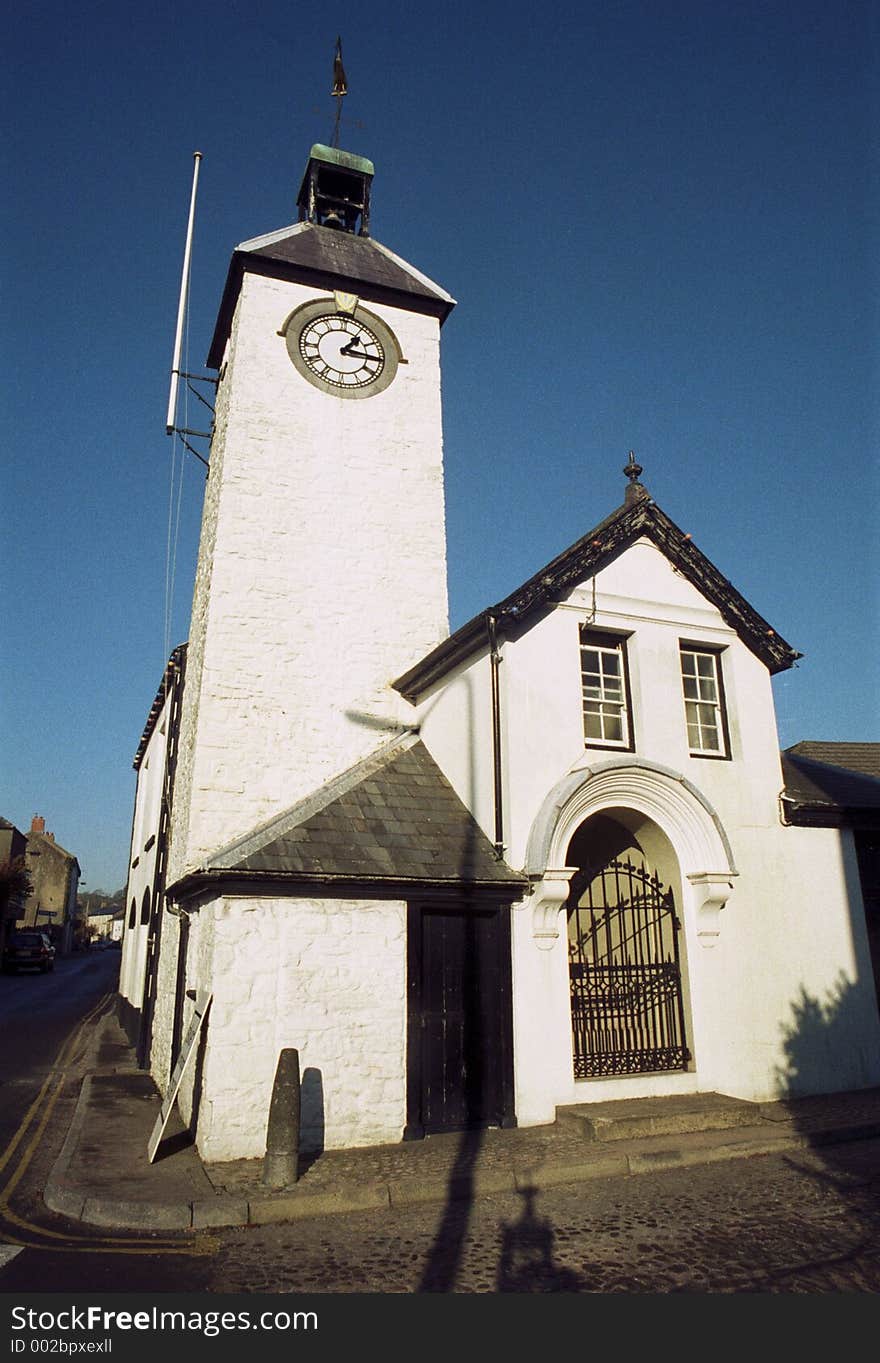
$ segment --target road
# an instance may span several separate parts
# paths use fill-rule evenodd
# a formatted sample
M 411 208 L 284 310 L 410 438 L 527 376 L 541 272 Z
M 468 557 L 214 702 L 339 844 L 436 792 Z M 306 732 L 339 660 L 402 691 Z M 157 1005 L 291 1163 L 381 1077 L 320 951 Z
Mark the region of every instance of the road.
M 15 1255 L 0 1267 L 0 1293 L 53 1291 L 224 1294 L 370 1293 L 765 1294 L 878 1293 L 880 1286 L 880 1141 L 863 1141 L 810 1153 L 764 1156 L 620 1179 L 602 1179 L 537 1193 L 484 1197 L 474 1203 L 331 1216 L 289 1225 L 226 1230 L 205 1236 L 145 1235 L 123 1247 L 115 1236 L 48 1214 L 39 1193 L 63 1138 L 77 1093 L 78 1053 L 74 1045 L 60 1095 L 38 1142 L 28 1132 L 6 1164 L 6 1219 L 0 1234 Z M 119 954 L 107 951 L 60 962 L 54 975 L 2 980 L 0 1027 L 14 1041 L 0 1053 L 3 1148 L 7 1153 L 22 1118 L 53 1076 L 53 1058 L 81 1019 L 112 990 Z M 10 1196 L 8 1180 L 29 1147 L 31 1157 Z
M 12 975 L 0 974 L 0 1035 L 4 1040 L 0 1055 L 0 1149 L 4 1149 L 50 1071 L 57 1054 L 75 1026 L 106 994 L 115 992 L 118 980 L 120 953 L 118 949 L 101 950 L 93 949 L 56 960 L 54 972 L 43 974 L 29 971 Z

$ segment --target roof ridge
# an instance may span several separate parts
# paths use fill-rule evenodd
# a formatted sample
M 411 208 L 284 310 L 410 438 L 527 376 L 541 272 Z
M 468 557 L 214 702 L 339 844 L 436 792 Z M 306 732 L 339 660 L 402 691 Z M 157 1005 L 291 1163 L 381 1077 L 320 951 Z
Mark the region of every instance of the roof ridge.
M 392 683 L 410 701 L 421 695 L 450 669 L 474 653 L 486 638 L 485 619 L 493 614 L 503 632 L 505 619 L 518 624 L 535 611 L 548 608 L 572 590 L 582 578 L 594 576 L 644 536 L 717 608 L 726 622 L 773 673 L 789 668 L 801 655 L 778 634 L 694 542 L 690 534 L 683 532 L 648 494 L 621 505 L 556 556 L 495 605 L 488 607 L 465 623 Z

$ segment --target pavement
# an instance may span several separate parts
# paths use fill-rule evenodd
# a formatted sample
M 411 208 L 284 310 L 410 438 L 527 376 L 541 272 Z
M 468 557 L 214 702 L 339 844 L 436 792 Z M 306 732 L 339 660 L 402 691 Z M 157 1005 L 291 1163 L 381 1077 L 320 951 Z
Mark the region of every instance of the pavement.
M 202 1162 L 174 1106 L 153 1164 L 146 1150 L 162 1102 L 150 1076 L 137 1068 L 133 1052 L 116 1018 L 110 1013 L 97 1021 L 77 1105 L 63 1146 L 46 1183 L 44 1201 L 51 1210 L 95 1226 L 152 1230 L 181 1230 L 287 1222 L 345 1212 L 447 1202 L 530 1188 L 538 1190 L 599 1178 L 628 1178 L 659 1170 L 816 1147 L 880 1135 L 880 1088 L 755 1105 L 716 1094 L 576 1106 L 560 1110 L 559 1121 L 549 1126 L 437 1135 L 419 1141 L 301 1155 L 298 1181 L 278 1190 L 264 1184 L 262 1159 L 213 1164 Z

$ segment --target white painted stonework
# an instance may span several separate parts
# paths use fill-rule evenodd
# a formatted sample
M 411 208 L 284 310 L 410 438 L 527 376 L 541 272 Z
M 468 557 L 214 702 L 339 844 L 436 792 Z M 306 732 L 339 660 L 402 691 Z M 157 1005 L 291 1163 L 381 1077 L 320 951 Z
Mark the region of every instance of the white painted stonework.
M 266 1122 L 278 1055 L 283 1048 L 298 1049 L 302 1084 L 302 1148 L 307 1149 L 348 1147 L 400 1140 L 405 1122 L 405 1017 L 406 906 L 401 903 L 329 900 L 221 899 L 203 906 L 193 917 L 187 988 L 213 990 L 196 1138 L 202 1157 L 216 1162 L 265 1154 Z M 182 1104 L 189 1117 L 192 1101 L 190 1074 Z
M 880 1082 L 880 1031 L 862 915 L 851 911 L 854 859 L 845 875 L 839 833 L 782 827 L 778 811 L 782 778 L 769 673 L 713 608 L 649 541 L 639 541 L 516 640 L 503 642 L 501 670 L 506 860 L 532 877 L 533 895 L 513 915 L 513 977 L 516 1110 L 521 1125 L 550 1122 L 558 1104 L 689 1091 L 719 1091 L 758 1101 L 794 1091 L 835 1090 Z M 576 829 L 593 814 L 621 811 L 666 866 L 682 913 L 688 1033 L 694 1060 L 688 1072 L 576 1082 L 573 1076 L 565 912 L 567 847 Z M 484 651 L 423 700 L 419 712 L 422 739 L 490 837 L 494 816 L 488 658 Z M 578 629 L 581 623 L 627 634 L 636 752 L 584 747 Z M 721 646 L 731 746 L 731 761 L 689 756 L 679 662 L 679 640 Z M 836 1025 L 837 1042 L 807 1065 L 797 1063 L 805 1004 L 828 1010 L 843 990 L 847 1014 Z
M 646 537 L 500 644 L 501 757 L 505 860 L 528 876 L 529 892 L 511 911 L 515 1113 L 521 1126 L 552 1122 L 561 1103 L 715 1090 L 753 1100 L 880 1084 L 880 1029 L 852 838 L 847 832 L 785 827 L 779 814 L 782 777 L 770 673 L 722 615 Z M 394 330 L 405 361 L 387 390 L 353 402 L 319 391 L 291 363 L 282 329 L 295 308 L 328 292 L 245 272 L 221 373 L 193 605 L 175 782 L 167 882 L 169 886 L 383 746 L 402 728 L 413 727 L 491 843 L 496 835 L 490 662 L 483 646 L 412 706 L 391 685 L 447 636 L 438 320 L 373 301 L 366 305 Z M 179 1100 L 205 1160 L 263 1156 L 273 1079 L 281 1049 L 297 1048 L 303 1080 L 303 1147 L 330 1148 L 398 1141 L 407 1120 L 407 903 L 356 890 L 285 882 L 281 873 L 271 892 L 223 880 L 164 911 L 149 1065 L 163 1091 L 173 1062 L 179 987 L 213 994 L 201 1059 L 188 1070 Z M 574 1079 L 566 912 L 572 839 L 596 815 L 623 827 L 673 892 L 678 912 L 690 1065 L 684 1072 L 578 1082 Z M 136 1011 L 143 1001 L 147 928 L 140 925 L 143 892 L 153 884 L 166 726 L 164 713 L 154 726 L 139 772 L 128 899 L 137 909 L 125 933 L 120 992 Z M 634 740 L 630 751 L 584 744 L 579 630 L 582 625 L 626 635 Z M 683 641 L 719 649 L 731 746 L 723 761 L 689 754 L 678 648 Z M 180 911 L 186 914 L 188 945 L 184 962 Z
M 143 1003 L 149 930 L 149 922 L 142 922 L 145 893 L 151 895 L 155 881 L 158 850 L 158 831 L 165 771 L 170 700 L 166 699 L 155 723 L 138 768 L 133 826 L 126 899 L 126 915 L 120 969 L 119 994 L 135 1010 L 139 1011 Z
M 405 707 L 389 684 L 411 661 L 447 635 L 447 617 L 438 322 L 433 318 L 373 303 L 368 306 L 396 332 L 405 360 L 388 390 L 355 402 L 318 391 L 293 368 L 281 330 L 292 311 L 302 303 L 328 294 L 293 283 L 245 273 L 220 384 L 194 600 L 173 831 L 171 878 L 200 863 L 206 854 L 279 812 L 379 746 L 401 722 Z

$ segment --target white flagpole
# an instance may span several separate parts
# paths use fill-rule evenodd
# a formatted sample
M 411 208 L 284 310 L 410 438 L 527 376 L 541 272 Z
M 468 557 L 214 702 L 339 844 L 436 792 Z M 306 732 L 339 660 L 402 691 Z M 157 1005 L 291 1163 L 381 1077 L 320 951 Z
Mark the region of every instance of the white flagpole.
M 175 427 L 180 358 L 186 301 L 186 293 L 189 274 L 197 185 L 202 152 L 196 151 L 194 155 L 194 165 L 190 208 L 184 256 L 172 365 L 168 408 L 166 422 L 166 433 L 172 434 Z

